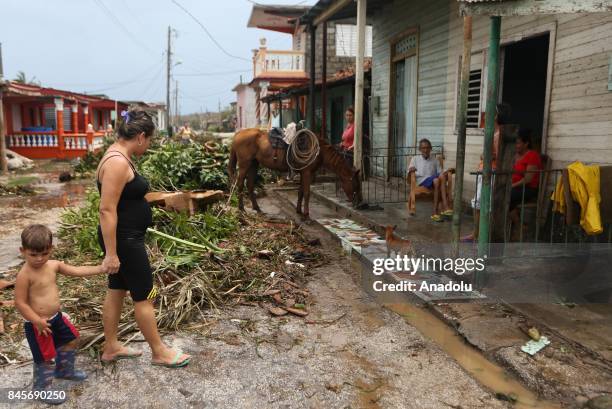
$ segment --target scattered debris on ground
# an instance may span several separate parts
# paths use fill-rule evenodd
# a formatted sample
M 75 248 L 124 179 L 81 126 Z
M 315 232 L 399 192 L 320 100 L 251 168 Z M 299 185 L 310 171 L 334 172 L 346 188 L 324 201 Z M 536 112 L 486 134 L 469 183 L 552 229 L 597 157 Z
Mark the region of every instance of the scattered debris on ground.
M 163 330 L 189 329 L 195 331 L 206 326 L 205 321 L 199 320 L 204 312 L 224 305 L 259 304 L 268 312 L 273 306 L 301 318 L 308 314 L 308 291 L 304 290 L 308 267 L 321 265 L 324 261 L 317 249 L 309 245 L 300 228 L 291 221 L 267 218 L 257 215 L 242 216 L 232 207 L 221 201 L 202 213 L 189 214 L 154 207 L 154 224 L 148 236 L 147 243 L 156 284 L 159 294 L 157 301 L 159 327 Z M 102 257 L 97 240 L 99 194 L 95 190 L 91 190 L 83 207 L 67 209 L 63 215 L 59 234 L 61 241 L 57 249 L 56 257 L 78 264 L 100 263 Z M 57 279 L 61 289 L 62 307 L 74 320 L 80 328 L 84 347 L 96 346 L 102 339 L 101 316 L 106 277 L 98 276 L 85 279 L 75 279 L 61 276 Z M 5 315 L 7 336 L 0 343 L 0 349 L 7 351 L 3 364 L 17 359 L 15 352 L 22 339 L 20 320 L 14 308 L 7 308 Z M 121 335 L 128 339 L 136 327 L 132 308 L 127 308 L 119 327 Z M 13 296 L 7 290 L 7 300 Z

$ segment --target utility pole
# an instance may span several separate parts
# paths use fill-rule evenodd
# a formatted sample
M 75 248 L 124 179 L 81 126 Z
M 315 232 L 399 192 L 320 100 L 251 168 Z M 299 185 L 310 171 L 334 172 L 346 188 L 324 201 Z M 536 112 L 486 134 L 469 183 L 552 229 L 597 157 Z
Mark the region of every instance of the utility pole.
M 178 85 L 178 80 L 176 80 L 175 83 L 175 93 L 174 97 L 175 101 L 174 100 L 175 118 L 175 126 L 179 127 L 180 125 L 180 115 L 178 101 L 178 92 L 179 94 Z
M 8 164 L 6 154 L 5 126 L 4 124 L 3 101 L 2 97 L 4 80 L 3 77 L 2 45 L 0 42 L 0 174 L 6 174 L 8 171 Z
M 170 121 L 170 99 L 171 77 L 171 42 L 171 28 L 172 27 L 168 26 L 167 43 L 167 73 L 166 104 L 166 111 L 165 115 L 168 137 L 172 137 L 172 127 Z
M 357 51 L 355 73 L 355 80 L 354 127 L 354 134 L 353 165 L 356 169 L 361 170 L 363 161 L 362 154 L 363 135 L 364 99 L 364 67 L 366 14 L 367 10 L 367 0 L 357 0 Z M 363 172 L 360 176 L 363 177 Z

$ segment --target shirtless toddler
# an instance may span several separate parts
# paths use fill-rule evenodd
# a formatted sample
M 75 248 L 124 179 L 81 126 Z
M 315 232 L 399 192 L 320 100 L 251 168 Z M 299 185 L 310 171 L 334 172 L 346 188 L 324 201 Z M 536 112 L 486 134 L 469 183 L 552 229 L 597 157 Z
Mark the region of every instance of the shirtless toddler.
M 83 372 L 75 369 L 75 357 L 79 334 L 66 315 L 61 312 L 59 293 L 56 281 L 57 274 L 82 277 L 105 273 L 102 266 L 93 266 L 75 267 L 56 260 L 49 260 L 52 244 L 52 233 L 45 225 L 35 224 L 25 228 L 21 235 L 22 245 L 20 250 L 25 263 L 17 275 L 15 289 L 15 306 L 26 320 L 25 327 L 25 334 L 31 350 L 34 362 L 33 387 L 34 391 L 45 391 L 52 385 L 53 377 L 83 382 L 88 376 Z M 61 404 L 65 399 L 60 399 L 56 396 L 47 397 L 43 394 L 38 394 L 46 403 Z M 55 357 L 55 366 L 52 362 Z

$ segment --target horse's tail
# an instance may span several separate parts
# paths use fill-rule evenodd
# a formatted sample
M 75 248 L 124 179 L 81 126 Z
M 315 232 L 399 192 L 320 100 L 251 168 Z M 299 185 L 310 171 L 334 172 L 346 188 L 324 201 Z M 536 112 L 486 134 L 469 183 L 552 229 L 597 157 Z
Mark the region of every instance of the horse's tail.
M 232 143 L 232 145 L 230 151 L 230 156 L 228 166 L 228 173 L 230 181 L 232 184 L 235 178 L 235 174 L 237 163 L 237 155 L 234 147 Z

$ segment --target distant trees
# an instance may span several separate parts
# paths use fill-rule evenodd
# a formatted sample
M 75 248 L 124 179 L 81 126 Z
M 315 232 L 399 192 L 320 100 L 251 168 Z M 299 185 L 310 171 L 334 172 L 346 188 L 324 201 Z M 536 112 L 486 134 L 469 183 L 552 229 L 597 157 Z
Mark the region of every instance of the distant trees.
M 41 84 L 39 80 L 38 82 L 35 76 L 28 80 L 26 75 L 24 71 L 19 71 L 16 77 L 12 80 L 18 83 L 32 85 L 40 86 Z

